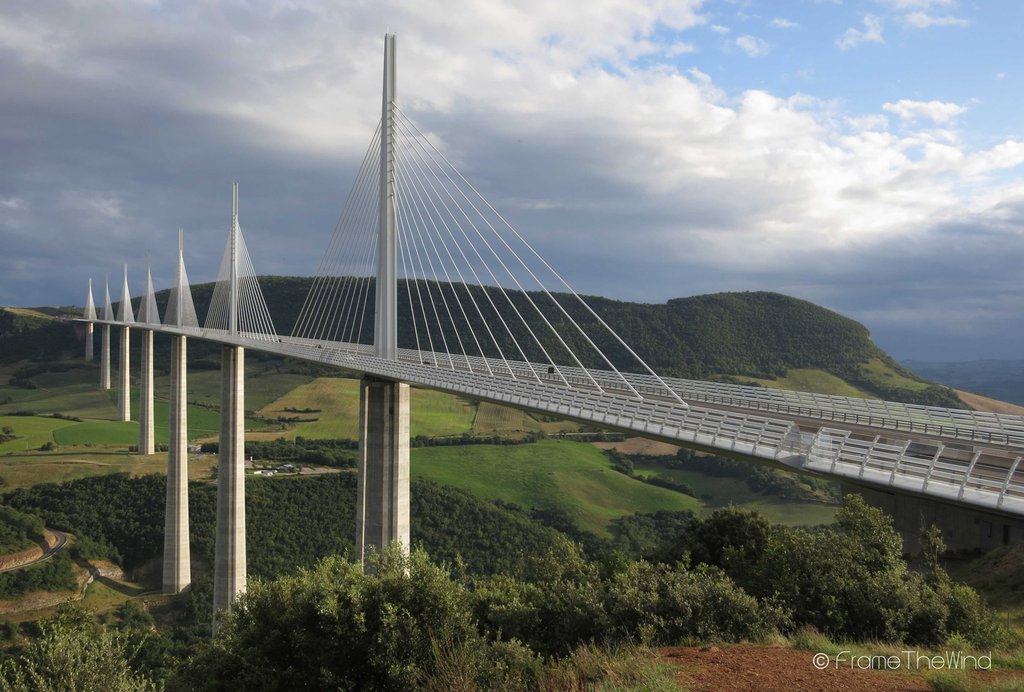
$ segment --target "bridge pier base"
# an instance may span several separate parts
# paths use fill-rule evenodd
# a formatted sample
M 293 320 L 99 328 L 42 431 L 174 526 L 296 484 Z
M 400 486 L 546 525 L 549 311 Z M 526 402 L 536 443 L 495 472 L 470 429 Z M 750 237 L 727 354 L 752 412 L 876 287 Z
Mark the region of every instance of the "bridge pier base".
M 221 419 L 219 449 L 217 511 L 214 574 L 214 632 L 219 611 L 230 610 L 232 603 L 246 589 L 246 563 L 244 457 L 244 348 L 235 346 L 224 346 L 222 350 Z
M 366 561 L 372 552 L 379 552 L 394 541 L 399 541 L 407 551 L 410 543 L 409 480 L 410 476 L 409 455 L 409 388 L 407 384 L 364 377 L 360 384 L 360 430 L 358 471 L 356 555 L 368 572 L 373 568 Z
M 125 326 L 121 328 L 119 360 L 118 416 L 120 421 L 130 421 L 130 331 L 129 327 Z
M 943 540 L 949 553 L 965 555 L 973 553 L 982 553 L 1003 545 L 1024 543 L 1024 521 L 989 513 L 982 510 L 921 497 L 885 491 L 846 483 L 841 483 L 842 494 L 860 494 L 868 504 L 881 509 L 894 518 L 894 527 L 903 539 L 904 554 L 916 555 L 921 551 L 919 539 L 922 527 L 926 528 L 934 524 L 941 528 Z
M 170 390 L 169 397 L 169 434 L 162 587 L 165 594 L 177 594 L 190 585 L 190 543 L 188 507 L 188 469 L 186 336 L 171 336 Z
M 153 377 L 153 332 L 147 329 L 142 331 L 141 342 L 139 430 L 138 455 L 151 455 L 155 453 L 155 437 Z
M 85 326 L 85 354 L 84 356 L 86 361 L 90 361 L 94 360 L 94 326 L 92 322 L 88 322 Z
M 110 331 L 111 329 L 109 325 L 103 325 L 101 329 L 100 379 L 100 389 L 107 390 L 111 389 L 111 379 L 110 370 L 111 362 Z

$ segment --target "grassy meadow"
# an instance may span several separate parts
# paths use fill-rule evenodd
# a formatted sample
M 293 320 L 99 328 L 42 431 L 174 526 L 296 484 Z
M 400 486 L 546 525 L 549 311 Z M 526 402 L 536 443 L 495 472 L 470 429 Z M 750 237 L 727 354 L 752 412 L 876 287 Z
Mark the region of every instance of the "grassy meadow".
M 659 510 L 697 510 L 701 505 L 696 499 L 673 491 L 645 484 L 614 471 L 607 456 L 591 444 L 554 440 L 544 440 L 534 443 L 508 446 L 488 445 L 419 448 L 412 451 L 412 475 L 465 489 L 479 496 L 514 503 L 526 508 L 560 508 L 566 510 L 580 528 L 607 536 L 607 525 L 611 520 L 638 512 L 653 512 Z

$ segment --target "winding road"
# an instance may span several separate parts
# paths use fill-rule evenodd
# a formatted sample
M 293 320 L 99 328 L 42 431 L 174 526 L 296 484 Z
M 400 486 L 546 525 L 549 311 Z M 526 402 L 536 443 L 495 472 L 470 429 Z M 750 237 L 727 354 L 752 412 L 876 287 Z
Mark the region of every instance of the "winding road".
M 15 566 L 0 569 L 0 572 L 5 572 L 23 568 L 46 561 L 65 548 L 68 542 L 68 535 L 60 530 L 45 528 L 45 533 L 53 535 L 56 539 L 55 543 L 51 546 L 45 549 L 40 556 L 28 562 Z

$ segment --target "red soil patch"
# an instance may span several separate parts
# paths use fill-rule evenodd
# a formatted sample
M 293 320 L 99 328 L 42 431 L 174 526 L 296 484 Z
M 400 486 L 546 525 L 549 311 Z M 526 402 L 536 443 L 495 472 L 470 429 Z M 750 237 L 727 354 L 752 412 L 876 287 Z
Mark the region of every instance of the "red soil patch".
M 681 686 L 694 691 L 737 692 L 741 691 L 830 692 L 838 690 L 857 692 L 925 691 L 932 689 L 923 678 L 910 674 L 877 670 L 851 668 L 848 663 L 837 668 L 834 663 L 824 670 L 817 670 L 812 662 L 814 652 L 782 648 L 740 645 L 725 647 L 673 647 L 659 650 L 664 659 L 680 668 L 677 679 Z

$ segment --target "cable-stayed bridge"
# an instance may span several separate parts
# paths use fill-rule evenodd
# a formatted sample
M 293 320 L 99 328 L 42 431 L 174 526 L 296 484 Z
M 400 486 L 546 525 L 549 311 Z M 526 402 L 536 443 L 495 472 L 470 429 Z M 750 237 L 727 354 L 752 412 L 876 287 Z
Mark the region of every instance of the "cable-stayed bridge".
M 431 388 L 736 457 L 770 463 L 882 491 L 928 498 L 1008 517 L 1024 517 L 1024 421 L 1022 417 L 660 377 L 473 186 L 433 135 L 421 131 L 396 102 L 395 37 L 385 38 L 384 91 L 381 120 L 368 147 L 352 189 L 291 333 L 277 334 L 242 233 L 237 185 L 233 186 L 231 224 L 209 310 L 201 322 L 191 296 L 180 239 L 175 281 L 165 315 L 159 315 L 149 274 L 136 318 L 125 267 L 119 311 L 115 314 L 108 285 L 99 311 L 90 285 L 85 311 L 87 359 L 93 356 L 93 326 L 101 327 L 101 387 L 111 388 L 110 341 L 112 327 L 120 333 L 119 412 L 128 420 L 131 331 L 142 337 L 140 454 L 153 453 L 152 339 L 155 332 L 172 337 L 170 433 L 164 590 L 177 593 L 189 583 L 186 414 L 186 344 L 189 337 L 223 344 L 223 365 L 214 606 L 225 610 L 245 587 L 244 448 L 244 348 L 324 363 L 361 375 L 357 554 L 398 540 L 409 544 L 409 385 Z

